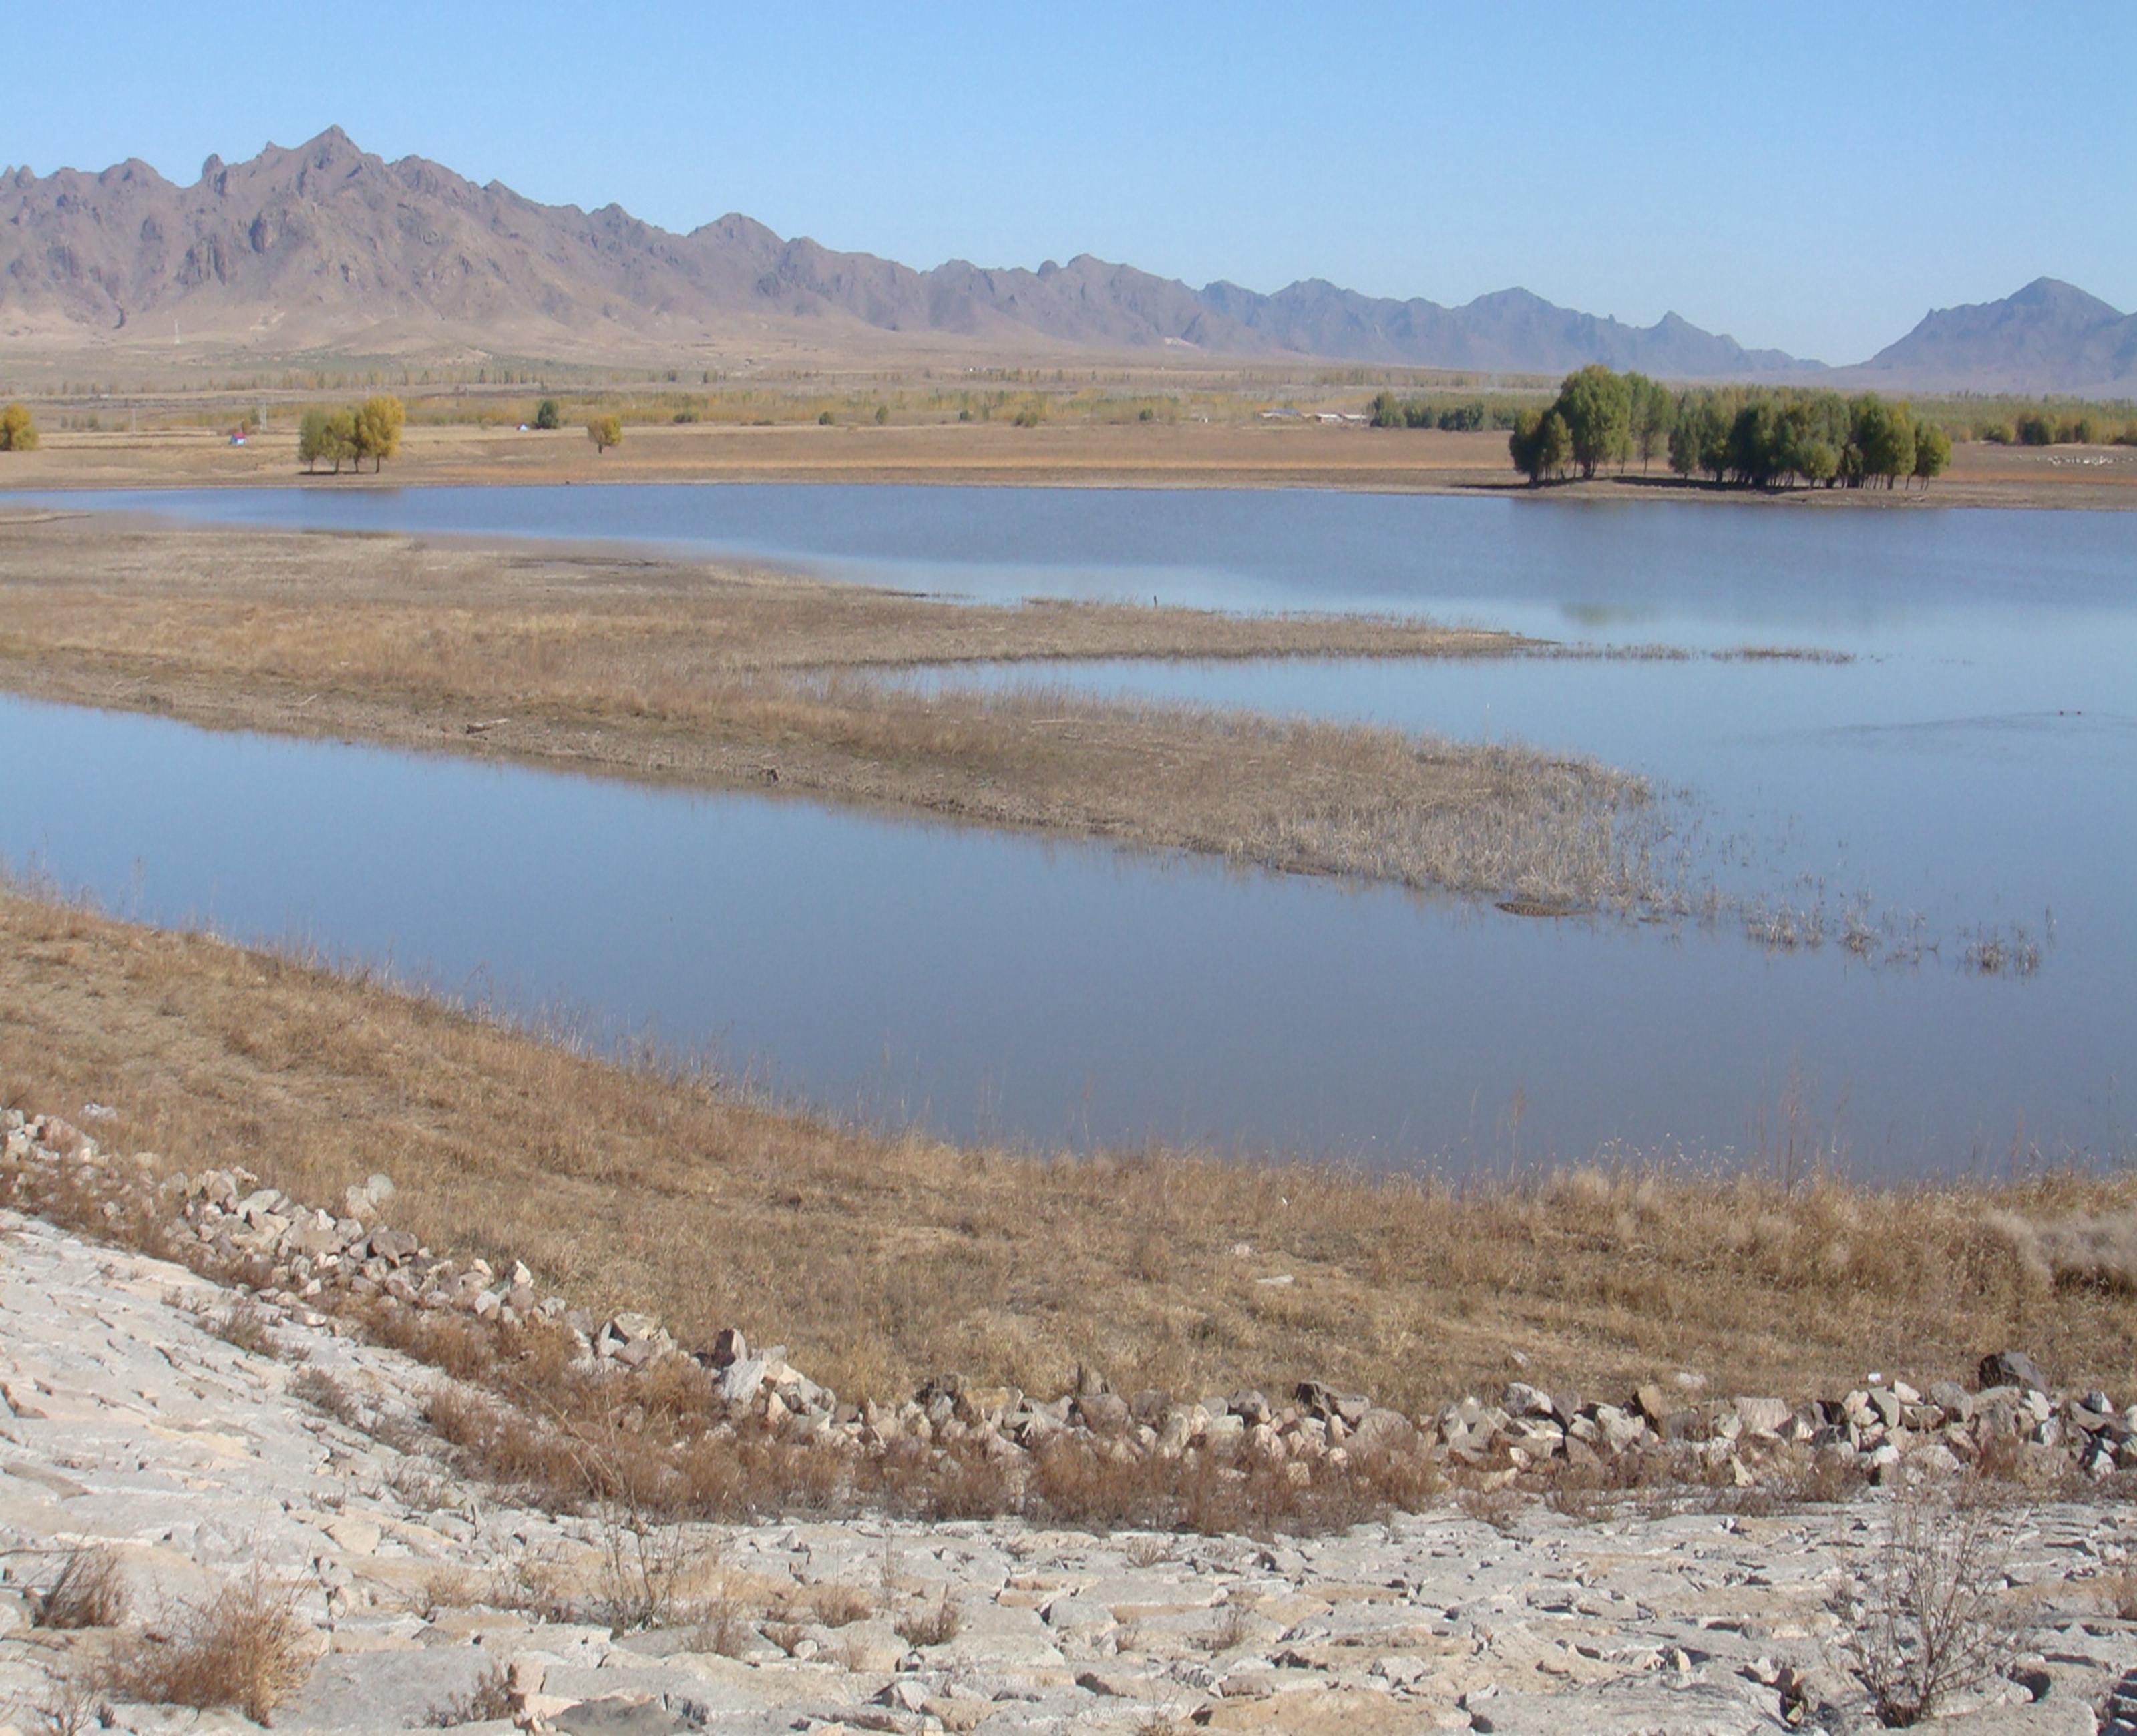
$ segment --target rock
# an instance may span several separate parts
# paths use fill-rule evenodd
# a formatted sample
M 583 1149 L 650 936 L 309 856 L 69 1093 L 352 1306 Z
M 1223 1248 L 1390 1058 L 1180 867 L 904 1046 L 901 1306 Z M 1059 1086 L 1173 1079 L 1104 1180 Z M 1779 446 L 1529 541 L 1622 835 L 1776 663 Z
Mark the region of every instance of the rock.
M 765 1380 L 767 1361 L 761 1356 L 739 1359 L 722 1370 L 716 1383 L 717 1396 L 730 1407 L 752 1403 Z
M 2006 1350 L 1993 1354 L 1983 1359 L 1978 1371 L 1978 1383 L 1983 1390 L 2001 1387 L 2013 1387 L 2023 1392 L 2047 1393 L 2047 1382 L 2031 1357 L 2023 1351 Z
M 1546 1417 L 1552 1415 L 1555 1408 L 1552 1399 L 1546 1393 L 1526 1383 L 1516 1381 L 1507 1387 L 1501 1400 L 1501 1408 L 1513 1417 Z
M 1928 1728 L 1937 1736 L 2092 1736 L 2100 1728 L 2090 1707 L 2082 1700 L 2052 1700 L 2028 1704 L 1990 1707 L 1940 1719 Z
M 1777 1438 L 1783 1427 L 1793 1419 L 1793 1408 L 1786 1401 L 1777 1398 L 1740 1398 L 1734 1401 L 1734 1411 L 1745 1434 Z

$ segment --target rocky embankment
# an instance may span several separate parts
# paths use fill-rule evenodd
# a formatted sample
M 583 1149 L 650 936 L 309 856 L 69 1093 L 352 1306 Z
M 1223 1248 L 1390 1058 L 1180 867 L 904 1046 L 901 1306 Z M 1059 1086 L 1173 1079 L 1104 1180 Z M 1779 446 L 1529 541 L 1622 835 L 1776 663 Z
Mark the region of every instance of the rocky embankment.
M 586 1320 L 517 1272 L 438 1258 L 384 1223 L 392 1194 L 374 1182 L 324 1214 L 228 1174 L 163 1178 L 52 1120 L 7 1126 L 5 1181 L 16 1197 L 143 1240 L 144 1199 L 187 1264 L 90 1241 L 16 1210 L 0 1214 L 0 1707 L 18 1730 L 241 1729 L 236 1710 L 175 1711 L 137 1696 L 231 1585 L 267 1583 L 291 1614 L 276 1727 L 354 1732 L 439 1724 L 596 1733 L 836 1729 L 1730 1731 L 1865 1726 L 1862 1644 L 1936 1472 L 1986 1461 L 2009 1505 L 1936 1511 L 1993 1514 L 1993 1542 L 1965 1588 L 1991 1673 L 1945 1695 L 1954 1731 L 2091 1732 L 2137 1690 L 2135 1525 L 2118 1503 L 2069 1499 L 2080 1472 L 2125 1451 L 2130 1421 L 2100 1403 L 2042 1393 L 2014 1359 L 1986 1393 L 1911 1393 L 1891 1381 L 1817 1407 L 1649 1393 L 1614 1407 L 1526 1390 L 1406 1418 L 1331 1393 L 1155 1403 L 1084 1388 L 1045 1403 L 935 1384 L 902 1408 L 856 1408 L 733 1338 L 693 1356 L 645 1320 Z M 713 1449 L 778 1440 L 825 1456 L 840 1476 L 902 1442 L 1011 1464 L 1003 1516 L 932 1522 L 887 1515 L 833 1479 L 802 1519 L 669 1522 L 614 1496 L 538 1506 L 469 1475 L 440 1395 L 499 1402 L 377 1342 L 359 1303 L 383 1316 L 450 1317 L 509 1333 L 547 1320 L 576 1351 L 576 1380 L 628 1396 L 679 1376 L 716 1392 Z M 1419 1509 L 1305 1536 L 1102 1532 L 1049 1523 L 1041 1510 L 1054 1439 L 1105 1456 L 1277 1477 L 1288 1488 L 1339 1476 L 1346 1461 L 1400 1452 L 1438 1476 Z M 1682 1464 L 1687 1477 L 1609 1500 L 1575 1479 L 1548 1501 L 1516 1498 L 1546 1470 L 1638 1453 Z M 1834 1502 L 1760 1500 L 1758 1477 L 1842 1452 L 1890 1489 L 1842 1479 Z M 61 1619 L 70 1563 L 78 1585 L 101 1563 L 110 1596 L 83 1620 Z M 2020 1481 L 2062 1478 L 2023 1506 Z
M 1871 1374 L 1857 1388 L 1818 1399 L 1706 1395 L 1692 1374 L 1608 1401 L 1514 1380 L 1490 1400 L 1470 1395 L 1413 1417 L 1307 1378 L 1287 1393 L 1116 1393 L 1099 1372 L 1079 1368 L 1069 1390 L 1048 1398 L 942 1374 L 898 1406 L 849 1403 L 787 1363 L 784 1346 L 755 1349 L 732 1327 L 705 1347 L 680 1347 L 659 1321 L 639 1313 L 597 1319 L 558 1296 L 541 1296 L 527 1267 L 441 1256 L 385 1220 L 395 1189 L 384 1174 L 349 1189 L 333 1209 L 299 1203 L 241 1169 L 163 1174 L 153 1157 L 115 1158 L 65 1120 L 7 1112 L 3 1126 L 12 1203 L 32 1206 L 46 1191 L 95 1197 L 114 1223 L 129 1209 L 196 1271 L 246 1283 L 261 1302 L 311 1313 L 436 1315 L 503 1331 L 539 1328 L 567 1337 L 577 1374 L 614 1381 L 694 1373 L 698 1417 L 720 1438 L 769 1437 L 863 1457 L 935 1452 L 995 1466 L 1005 1510 L 1045 1498 L 1032 1473 L 1047 1454 L 1073 1448 L 1105 1462 L 1215 1463 L 1254 1484 L 1263 1519 L 1317 1516 L 1307 1504 L 1288 1513 L 1280 1490 L 1395 1495 L 1448 1482 L 1476 1494 L 1518 1487 L 1612 1489 L 1662 1482 L 1829 1493 L 1914 1475 L 1979 1471 L 2040 1485 L 2137 1470 L 2137 1403 L 2120 1408 L 2102 1391 L 2057 1396 L 2024 1352 L 1995 1351 L 1980 1362 L 1977 1388 Z

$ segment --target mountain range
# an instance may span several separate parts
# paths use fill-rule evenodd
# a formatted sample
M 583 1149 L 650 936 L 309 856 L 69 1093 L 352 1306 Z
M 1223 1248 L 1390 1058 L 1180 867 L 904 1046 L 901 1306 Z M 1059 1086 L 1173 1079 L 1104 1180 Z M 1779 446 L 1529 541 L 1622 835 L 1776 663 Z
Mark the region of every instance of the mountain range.
M 179 187 L 137 159 L 102 171 L 0 174 L 0 346 L 17 353 L 197 344 L 263 355 L 520 356 L 572 359 L 674 354 L 956 354 L 983 359 L 1155 350 L 1239 357 L 1309 357 L 1502 373 L 1558 373 L 1593 359 L 1671 377 L 1808 377 L 1823 366 L 1701 330 L 1672 314 L 1644 328 L 1560 307 L 1515 288 L 1458 306 L 1366 297 L 1316 279 L 1265 295 L 1222 281 L 1201 289 L 1087 255 L 1030 269 L 985 269 L 957 260 L 923 271 L 866 254 L 838 252 L 733 214 L 678 236 L 611 205 L 591 212 L 529 202 L 495 181 L 482 187 L 418 156 L 387 163 L 332 127 L 308 143 L 231 165 L 211 157 L 194 185 Z M 1937 314 L 1858 370 L 1908 382 L 2087 391 L 2127 379 L 2137 362 L 2137 323 L 2080 292 L 2043 280 L 2004 303 Z

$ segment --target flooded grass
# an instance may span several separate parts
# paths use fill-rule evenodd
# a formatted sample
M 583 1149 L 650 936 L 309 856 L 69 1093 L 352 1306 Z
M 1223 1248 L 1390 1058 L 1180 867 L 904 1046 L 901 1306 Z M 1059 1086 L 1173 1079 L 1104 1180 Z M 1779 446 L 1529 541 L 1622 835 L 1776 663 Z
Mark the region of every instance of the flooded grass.
M 1513 636 L 1365 616 L 1249 615 L 1085 603 L 967 607 L 857 587 L 651 561 L 427 547 L 402 537 L 149 530 L 85 518 L 18 524 L 0 549 L 0 683 L 27 693 L 165 712 L 207 725 L 377 740 L 717 788 L 765 787 L 996 825 L 1187 850 L 1276 868 L 1478 894 L 1633 910 L 1672 896 L 1658 868 L 1671 824 L 1646 780 L 1573 755 L 1211 707 L 1093 698 L 1048 688 L 920 687 L 883 675 L 926 664 L 1121 657 L 1468 657 L 1515 653 L 1530 643 Z

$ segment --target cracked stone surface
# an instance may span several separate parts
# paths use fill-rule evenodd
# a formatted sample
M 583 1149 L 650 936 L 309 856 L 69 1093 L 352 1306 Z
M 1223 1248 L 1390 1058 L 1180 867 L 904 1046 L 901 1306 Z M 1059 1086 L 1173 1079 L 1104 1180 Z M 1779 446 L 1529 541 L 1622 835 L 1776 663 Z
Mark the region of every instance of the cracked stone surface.
M 38 1596 L 78 1545 L 116 1551 L 134 1624 L 167 1627 L 255 1564 L 295 1591 L 313 1651 L 308 1682 L 275 1713 L 278 1730 L 353 1732 L 411 1729 L 479 1709 L 507 1713 L 464 1729 L 616 1733 L 927 1730 L 1487 1731 L 1541 1736 L 1870 1729 L 1875 1723 L 1845 1667 L 1836 1598 L 1874 1578 L 1891 1530 L 1891 1494 L 1760 1516 L 1658 1508 L 1580 1519 L 1534 1505 L 1477 1516 L 1455 1506 L 1318 1538 L 1099 1536 L 1007 1521 L 925 1524 L 881 1520 L 668 1527 L 641 1536 L 613 1517 L 543 1515 L 456 1477 L 419 1416 L 440 1375 L 305 1314 L 270 1313 L 280 1357 L 245 1352 L 209 1330 L 234 1296 L 187 1271 L 0 1213 L 0 1734 L 40 1732 L 63 1677 L 90 1677 L 120 1635 L 37 1626 Z M 2116 1614 L 2137 1521 L 2116 1505 L 2054 1503 L 2010 1510 L 1993 1600 L 2015 1626 L 2002 1674 L 1949 1704 L 1950 1736 L 2137 1731 L 2137 1627 Z M 241 1715 L 110 1702 L 113 1728 L 148 1732 L 248 1729 Z M 359 1433 L 299 1396 L 319 1374 L 358 1395 L 385 1426 Z M 668 1624 L 627 1629 L 597 1618 L 619 1591 L 657 1583 Z M 927 1645 L 913 1631 L 950 1598 L 956 1633 Z

